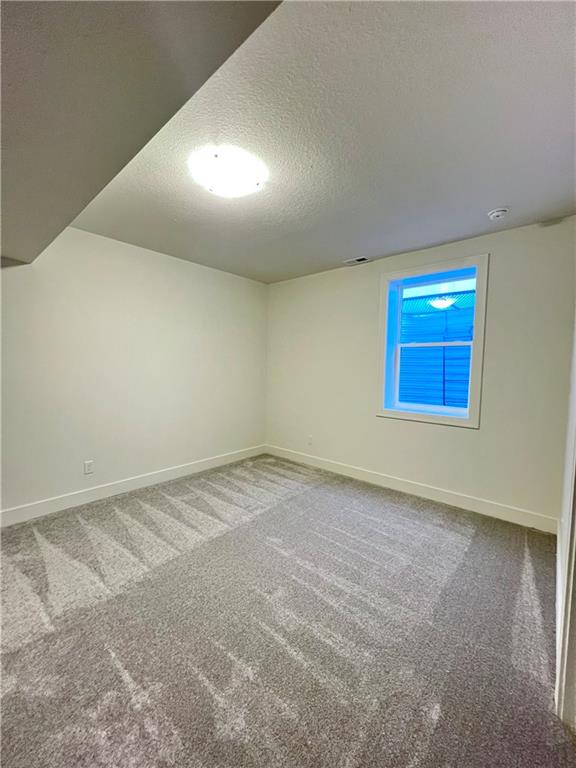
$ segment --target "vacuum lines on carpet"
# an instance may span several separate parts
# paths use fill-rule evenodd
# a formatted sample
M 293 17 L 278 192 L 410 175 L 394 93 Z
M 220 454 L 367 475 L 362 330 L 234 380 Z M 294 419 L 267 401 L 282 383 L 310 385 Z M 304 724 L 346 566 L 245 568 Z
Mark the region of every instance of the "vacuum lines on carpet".
M 5 529 L 2 540 L 2 765 L 6 768 L 281 768 L 542 768 L 576 766 L 575 746 L 552 712 L 554 661 L 554 538 L 513 525 L 265 456 L 94 503 Z

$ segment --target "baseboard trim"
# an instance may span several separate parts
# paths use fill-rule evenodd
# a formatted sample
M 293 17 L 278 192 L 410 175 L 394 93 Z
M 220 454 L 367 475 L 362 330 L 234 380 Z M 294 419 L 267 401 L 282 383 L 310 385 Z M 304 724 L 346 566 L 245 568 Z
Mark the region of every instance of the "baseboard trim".
M 0 512 L 0 526 L 4 527 L 20 523 L 52 513 L 185 476 L 266 453 L 319 468 L 376 485 L 404 492 L 542 531 L 557 534 L 557 520 L 539 513 L 401 478 L 293 450 L 271 445 L 261 445 L 215 456 L 93 487 L 5 509 Z
M 266 446 L 260 445 L 191 462 L 85 489 L 5 509 L 0 512 L 0 526 L 4 527 L 24 522 L 35 518 L 127 492 L 185 476 L 259 455 L 266 452 Z
M 266 445 L 266 452 L 278 457 L 305 464 L 380 486 L 436 501 L 545 532 L 557 534 L 557 520 L 549 516 L 485 499 L 456 492 L 343 463 L 272 445 Z

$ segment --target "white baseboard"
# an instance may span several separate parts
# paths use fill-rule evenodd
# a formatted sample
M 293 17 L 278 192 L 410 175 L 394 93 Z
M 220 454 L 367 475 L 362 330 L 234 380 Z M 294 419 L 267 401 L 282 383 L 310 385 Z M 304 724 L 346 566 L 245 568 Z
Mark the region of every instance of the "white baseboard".
M 266 452 L 276 456 L 312 466 L 380 486 L 436 501 L 538 530 L 556 534 L 557 530 L 557 519 L 546 515 L 488 500 L 377 472 L 335 461 L 276 446 L 266 445 Z
M 0 514 L 0 525 L 3 527 L 23 522 L 41 516 L 81 505 L 159 483 L 182 477 L 258 455 L 266 452 L 266 446 L 261 445 L 195 461 L 180 465 L 69 493 L 2 510 Z
M 162 482 L 178 478 L 266 453 L 340 474 L 380 486 L 408 493 L 550 533 L 557 533 L 557 519 L 527 510 L 401 478 L 396 477 L 335 461 L 272 445 L 260 445 L 121 480 L 2 510 L 0 514 L 0 525 L 3 527 L 23 522 L 38 517 Z

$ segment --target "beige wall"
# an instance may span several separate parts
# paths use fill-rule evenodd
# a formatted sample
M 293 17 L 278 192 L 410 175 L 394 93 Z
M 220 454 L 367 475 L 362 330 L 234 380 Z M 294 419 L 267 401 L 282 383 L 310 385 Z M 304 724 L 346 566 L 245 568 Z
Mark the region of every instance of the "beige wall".
M 205 460 L 269 443 L 295 459 L 309 460 L 383 484 L 552 531 L 560 512 L 573 312 L 574 218 L 552 226 L 531 226 L 387 259 L 357 268 L 341 269 L 268 286 L 74 229 L 67 229 L 33 265 L 3 270 L 3 510 L 41 502 L 33 515 L 89 500 L 92 488 L 98 498 L 128 489 L 122 481 L 143 475 L 137 486 L 191 471 Z M 476 430 L 376 417 L 380 275 L 384 271 L 485 252 L 491 252 L 481 426 Z M 83 460 L 95 460 L 95 474 L 83 476 Z M 55 505 L 41 503 L 56 496 Z M 4 523 L 20 519 L 4 515 Z
M 576 731 L 576 542 L 576 499 L 575 495 L 576 479 L 576 323 L 572 351 L 572 364 L 564 474 L 564 485 L 561 515 L 558 532 L 557 553 L 557 625 L 556 629 L 557 653 L 556 695 L 559 715 Z M 576 239 L 576 218 L 574 218 L 575 230 L 574 234 Z M 573 254 L 576 259 L 576 246 Z
M 574 297 L 573 219 L 549 226 L 535 225 L 390 258 L 359 267 L 337 270 L 272 285 L 269 290 L 267 421 L 267 443 L 283 449 L 323 459 L 385 475 L 379 480 L 388 485 L 551 530 L 560 512 Z M 488 291 L 481 426 L 478 430 L 376 417 L 380 277 L 383 271 L 488 252 L 491 256 Z
M 3 505 L 4 509 L 259 445 L 264 438 L 265 333 L 266 286 L 252 281 L 71 228 L 65 231 L 32 265 L 3 269 Z M 94 475 L 83 476 L 83 460 L 94 460 Z M 109 495 L 123 489 L 110 487 L 99 495 Z M 69 505 L 84 499 L 73 497 Z

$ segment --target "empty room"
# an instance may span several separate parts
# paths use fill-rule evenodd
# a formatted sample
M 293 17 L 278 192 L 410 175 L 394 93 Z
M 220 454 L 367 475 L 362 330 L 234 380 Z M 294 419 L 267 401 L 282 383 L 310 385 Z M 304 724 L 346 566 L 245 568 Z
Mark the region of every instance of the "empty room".
M 2 227 L 1 762 L 9 768 L 576 768 L 576 344 L 576 4 L 571 2 L 39 1 L 4 0 L 2 7 Z

